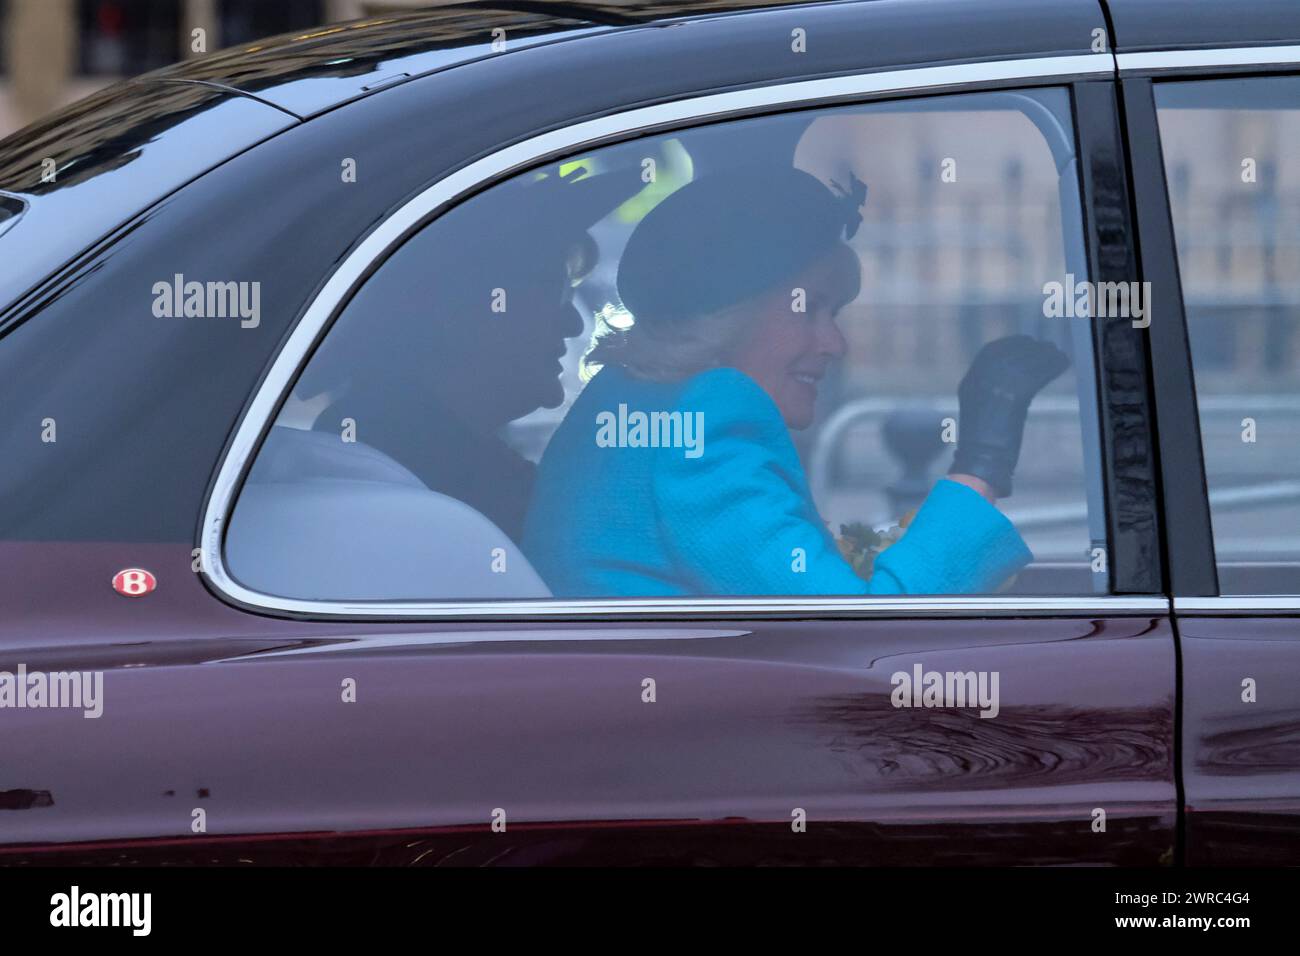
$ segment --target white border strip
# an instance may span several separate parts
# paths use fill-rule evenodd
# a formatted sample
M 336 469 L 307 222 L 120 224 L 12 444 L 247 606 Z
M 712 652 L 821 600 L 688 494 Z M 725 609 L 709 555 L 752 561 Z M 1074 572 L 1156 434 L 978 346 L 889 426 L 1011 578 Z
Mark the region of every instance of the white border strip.
M 789 616 L 810 615 L 882 616 L 908 614 L 1017 616 L 1067 614 L 1168 614 L 1168 600 L 1159 597 L 1085 596 L 1072 598 L 982 597 L 723 599 L 479 602 L 384 602 L 362 603 L 306 601 L 266 595 L 244 587 L 231 577 L 224 564 L 222 536 L 243 466 L 254 452 L 274 411 L 333 314 L 376 260 L 388 253 L 428 217 L 479 186 L 528 167 L 633 134 L 698 121 L 765 111 L 789 105 L 824 105 L 894 93 L 972 88 L 1012 81 L 1114 76 L 1112 55 L 1101 53 L 926 67 L 786 83 L 691 98 L 622 112 L 541 134 L 480 159 L 429 187 L 385 220 L 344 259 L 306 311 L 274 361 L 237 430 L 219 470 L 204 512 L 201 540 L 205 579 L 220 596 L 245 607 L 316 617 L 382 618 L 611 617 Z
M 1120 53 L 1116 57 L 1120 73 L 1172 70 L 1180 71 L 1241 66 L 1285 65 L 1300 62 L 1300 46 L 1266 46 L 1260 47 Z

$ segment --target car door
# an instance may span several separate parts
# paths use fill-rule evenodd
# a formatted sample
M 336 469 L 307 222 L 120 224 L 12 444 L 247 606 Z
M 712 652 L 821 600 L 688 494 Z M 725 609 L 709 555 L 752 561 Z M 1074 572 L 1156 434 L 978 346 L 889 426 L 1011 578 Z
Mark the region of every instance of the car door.
M 1296 106 L 1300 83 L 1291 47 L 1226 49 L 1120 55 L 1134 151 L 1143 254 L 1165 322 L 1153 322 L 1166 496 L 1184 502 L 1170 528 L 1183 692 L 1182 750 L 1188 863 L 1207 865 L 1294 864 L 1300 860 L 1300 602 L 1300 564 L 1295 532 L 1299 517 L 1300 440 L 1294 430 L 1300 399 L 1294 232 L 1294 184 L 1300 172 L 1292 146 L 1300 121 Z
M 214 476 L 196 542 L 143 542 L 41 551 L 70 580 L 104 582 L 76 608 L 101 622 L 96 640 L 58 643 L 31 626 L 11 646 L 14 670 L 103 672 L 103 715 L 33 708 L 11 712 L 15 759 L 2 765 L 6 854 L 18 859 L 472 863 L 1169 863 L 1175 854 L 1174 645 L 1162 584 L 1142 331 L 1130 315 L 1093 316 L 1075 308 L 1080 282 L 1131 282 L 1136 273 L 1109 56 L 879 73 L 768 87 L 626 111 L 523 141 L 470 164 L 403 205 L 340 260 L 258 384 Z M 845 185 L 850 173 L 871 190 L 855 240 L 865 292 L 845 309 L 847 351 L 813 427 L 796 436 L 821 515 L 831 524 L 897 522 L 946 467 L 954 387 L 981 344 L 1017 330 L 1058 343 L 1073 366 L 1034 406 L 1009 514 L 1039 558 L 1000 593 L 869 598 L 854 594 L 552 597 L 508 528 L 511 499 L 477 505 L 432 487 L 403 440 L 421 436 L 428 409 L 409 404 L 381 449 L 373 416 L 349 414 L 337 385 L 373 362 L 373 381 L 394 386 L 404 354 L 463 365 L 482 356 L 414 350 L 405 338 L 366 335 L 405 304 L 438 301 L 443 288 L 418 284 L 461 244 L 481 240 L 499 196 L 514 228 L 544 209 L 514 202 L 533 177 L 635 171 L 636 190 L 587 229 L 607 265 L 660 190 L 753 153 Z M 574 292 L 586 313 L 555 378 L 569 401 L 585 387 L 578 360 L 597 320 L 619 320 L 599 259 Z M 6 575 L 23 603 L 63 627 L 48 580 L 24 552 L 7 552 Z M 560 418 L 540 406 L 505 429 L 507 447 L 525 458 L 544 449 Z M 113 571 L 138 565 L 156 572 L 158 589 L 128 600 L 108 586 Z M 486 489 L 505 484 L 502 471 L 471 474 Z
M 421 740 L 421 754 L 368 783 L 365 804 L 393 806 L 394 794 L 425 794 L 386 822 L 419 832 L 427 859 L 654 862 L 1170 862 L 1173 852 L 1173 639 L 1163 608 L 1142 527 L 1097 515 L 1105 431 L 1132 436 L 1134 409 L 1118 424 L 1095 406 L 1095 345 L 1112 357 L 1111 375 L 1139 356 L 1140 316 L 1053 316 L 1043 301 L 1046 286 L 1132 263 L 1131 252 L 1084 230 L 1080 195 L 1098 196 L 1100 171 L 1117 159 L 1112 92 L 1105 82 L 771 115 L 594 149 L 591 128 L 566 132 L 576 151 L 545 143 L 553 162 L 481 193 L 389 249 L 364 249 L 335 276 L 277 360 L 215 485 L 203 540 L 213 587 L 240 604 L 304 616 L 443 619 L 424 628 L 258 655 L 240 666 L 333 676 L 379 698 L 395 740 Z M 918 502 L 890 478 L 916 465 L 888 439 L 902 429 L 903 444 L 943 427 L 942 382 L 956 380 L 967 353 L 1003 329 L 1027 329 L 1071 348 L 1078 372 L 1044 403 L 1026 454 L 1017 516 L 1042 558 L 1003 594 L 879 599 L 728 594 L 679 599 L 635 592 L 606 598 L 540 596 L 503 492 L 472 497 L 420 456 L 428 442 L 472 458 L 474 443 L 436 423 L 422 426 L 358 395 L 372 377 L 382 398 L 409 378 L 401 356 L 440 354 L 455 337 L 426 339 L 423 305 L 406 321 L 403 311 L 440 294 L 467 310 L 447 277 L 419 283 L 459 248 L 480 248 L 493 223 L 559 216 L 545 200 L 528 198 L 537 181 L 581 167 L 596 193 L 603 178 L 652 165 L 658 176 L 634 183 L 671 190 L 683 154 L 697 176 L 755 154 L 781 161 L 869 181 L 885 195 L 861 247 L 895 269 L 890 290 L 868 290 L 885 340 L 870 341 L 863 307 L 839 386 L 834 428 L 803 436 L 826 517 L 882 517 Z M 409 467 L 440 497 L 403 500 L 403 523 L 433 530 L 466 503 L 479 517 L 435 544 L 385 523 L 383 501 L 359 480 L 333 487 L 342 509 L 314 499 L 306 516 L 299 480 L 281 478 L 279 459 L 239 461 L 259 432 L 267 443 L 292 441 L 293 417 L 346 372 L 353 395 L 327 404 L 311 430 L 351 463 L 356 443 Z M 652 192 L 639 187 L 587 215 L 602 256 L 620 247 Z M 490 158 L 399 212 L 392 236 L 503 164 Z M 892 378 L 878 351 L 905 315 L 953 344 L 946 368 L 910 329 L 898 338 Z M 515 448 L 544 447 L 558 420 L 543 407 L 511 427 Z M 594 271 L 578 289 L 592 326 L 611 316 L 608 278 Z M 981 254 L 992 271 L 1031 245 L 1045 254 L 999 287 L 966 258 Z M 939 304 L 918 305 L 919 289 L 946 255 L 962 264 Z M 982 217 L 993 217 L 1017 237 L 999 250 L 965 248 Z M 971 131 L 999 123 L 1009 156 L 958 150 Z M 1070 103 L 1091 140 L 1093 179 L 1079 182 Z M 518 381 L 528 381 L 531 357 L 481 331 Z M 298 527 L 339 527 L 348 549 L 322 542 L 304 550 Z M 655 122 L 653 109 L 598 124 L 605 138 Z M 934 679 L 969 683 L 970 698 L 923 698 Z M 1144 463 L 1127 443 L 1114 467 L 1129 482 Z M 440 579 L 405 580 L 436 547 Z M 477 365 L 466 376 L 496 397 L 494 371 Z M 334 585 L 301 576 L 308 550 Z M 958 156 L 908 155 L 936 138 Z M 934 230 L 928 248 L 899 242 L 924 226 Z M 418 370 L 446 380 L 455 374 L 426 357 Z M 508 474 L 488 469 L 480 479 L 506 490 Z M 358 719 L 336 706 L 335 734 Z M 921 377 L 933 385 L 918 395 L 901 383 Z M 521 292 L 505 262 L 501 290 Z M 366 273 L 340 313 L 333 306 Z M 497 619 L 467 632 L 459 621 Z M 861 144 L 900 143 L 896 154 Z M 361 506 L 365 528 L 346 525 Z M 436 404 L 425 419 L 453 412 Z

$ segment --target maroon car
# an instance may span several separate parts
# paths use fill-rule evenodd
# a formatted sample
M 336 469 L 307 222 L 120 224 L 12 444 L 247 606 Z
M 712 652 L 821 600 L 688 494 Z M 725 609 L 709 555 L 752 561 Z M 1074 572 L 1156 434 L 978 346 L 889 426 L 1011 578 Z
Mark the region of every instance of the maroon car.
M 898 0 L 818 3 L 500 4 L 488 0 L 357 22 L 216 53 L 113 86 L 0 143 L 0 863 L 769 864 L 1300 864 L 1300 6 L 1259 0 L 1248 18 L 1209 0 Z

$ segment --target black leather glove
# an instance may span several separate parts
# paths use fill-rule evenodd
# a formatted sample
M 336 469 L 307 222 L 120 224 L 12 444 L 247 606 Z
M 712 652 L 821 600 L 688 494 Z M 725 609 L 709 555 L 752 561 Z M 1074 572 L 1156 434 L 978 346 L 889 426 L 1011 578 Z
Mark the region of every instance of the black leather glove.
M 1012 477 L 1020 452 L 1028 408 L 1035 395 L 1069 366 L 1069 358 L 1052 344 L 1023 335 L 1016 335 L 993 341 L 980 350 L 958 388 L 960 411 L 958 444 L 949 474 L 959 473 L 972 475 L 986 481 L 1000 498 L 1011 494 Z

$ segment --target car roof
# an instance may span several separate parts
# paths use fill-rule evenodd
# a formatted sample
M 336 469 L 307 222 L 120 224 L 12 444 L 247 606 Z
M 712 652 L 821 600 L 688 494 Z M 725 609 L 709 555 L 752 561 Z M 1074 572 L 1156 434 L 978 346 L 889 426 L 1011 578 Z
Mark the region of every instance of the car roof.
M 211 83 L 252 95 L 304 118 L 394 83 L 504 52 L 590 34 L 647 25 L 697 14 L 716 15 L 768 7 L 799 5 L 788 0 L 678 0 L 629 6 L 617 3 L 551 2 L 528 0 L 469 0 L 411 12 L 366 18 L 267 38 L 160 70 L 150 76 Z M 505 41 L 504 49 L 493 48 L 497 37 Z M 827 0 L 849 4 L 855 0 Z
M 1295 0 L 1252 0 L 1247 9 L 1223 0 L 1104 0 L 1114 29 L 1116 51 L 1131 52 L 1182 49 L 1284 45 L 1300 43 L 1300 3 Z
M 192 60 L 149 74 L 145 78 L 201 82 L 251 95 L 303 119 L 383 88 L 458 65 L 527 48 L 604 33 L 659 29 L 686 21 L 795 9 L 817 28 L 859 18 L 915 21 L 918 33 L 933 27 L 951 5 L 927 0 L 818 0 L 802 3 L 785 0 L 673 0 L 630 5 L 607 2 L 552 3 L 527 0 L 468 0 L 413 12 L 339 23 L 262 40 Z M 1104 25 L 1098 0 L 969 0 L 969 11 L 996 15 L 1007 10 L 1023 10 L 1036 38 L 1052 35 L 1042 25 L 1058 19 L 1062 33 L 1037 52 L 1048 53 L 1077 44 L 1073 33 L 1082 10 L 1088 10 L 1095 25 Z M 889 49 L 862 50 L 864 67 L 877 57 L 888 64 Z M 981 51 L 981 38 L 976 31 L 970 37 L 972 60 L 995 51 Z M 505 49 L 493 48 L 496 38 L 505 39 Z
M 411 13 L 337 23 L 256 41 L 183 62 L 146 75 L 145 79 L 194 81 L 237 90 L 305 118 L 400 81 L 497 54 L 493 37 L 504 37 L 507 51 L 607 29 L 612 25 L 591 20 L 562 4 L 563 15 L 546 3 L 534 11 L 503 9 L 492 3 L 464 4 Z M 507 7 L 531 6 L 504 1 Z

